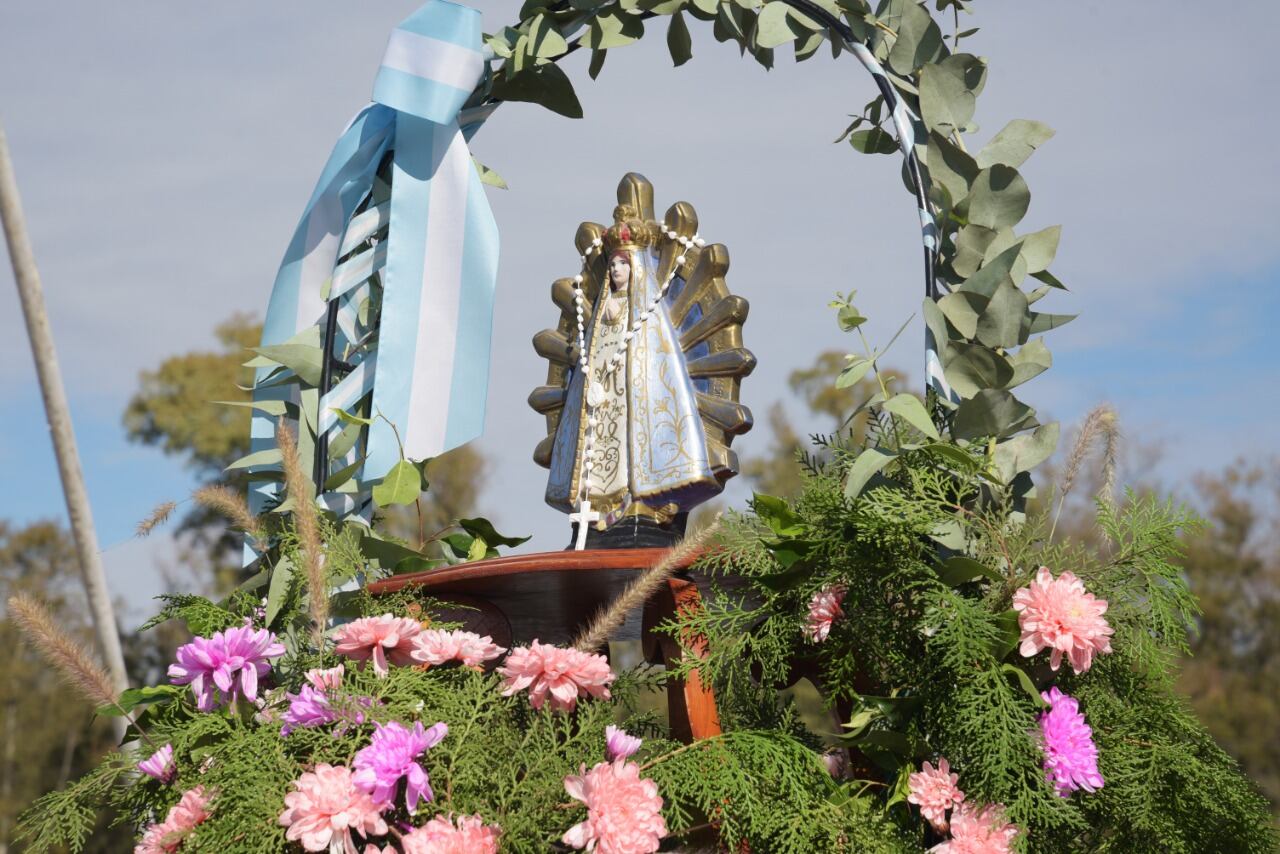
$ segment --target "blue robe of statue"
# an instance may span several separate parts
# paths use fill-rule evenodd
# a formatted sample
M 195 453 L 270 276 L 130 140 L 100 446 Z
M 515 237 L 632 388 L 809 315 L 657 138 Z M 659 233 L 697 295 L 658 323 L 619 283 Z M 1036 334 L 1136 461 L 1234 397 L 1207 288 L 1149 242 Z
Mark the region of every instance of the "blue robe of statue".
M 667 311 L 674 294 L 670 291 L 629 341 L 620 338 L 653 302 L 661 285 L 654 277 L 656 258 L 647 247 L 629 249 L 631 264 L 630 285 L 615 292 L 607 280 L 599 288 L 586 337 L 590 375 L 607 386 L 607 402 L 596 410 L 595 471 L 590 501 L 609 524 L 641 505 L 664 516 L 690 509 L 723 489 L 709 463 L 704 428 L 678 336 Z M 570 376 L 565 403 L 553 444 L 546 501 L 566 513 L 575 508 L 581 477 L 580 453 L 586 428 L 584 372 L 575 367 Z M 622 367 L 607 376 L 602 368 L 620 347 L 625 347 L 626 358 Z M 612 298 L 619 305 L 610 324 L 605 303 Z

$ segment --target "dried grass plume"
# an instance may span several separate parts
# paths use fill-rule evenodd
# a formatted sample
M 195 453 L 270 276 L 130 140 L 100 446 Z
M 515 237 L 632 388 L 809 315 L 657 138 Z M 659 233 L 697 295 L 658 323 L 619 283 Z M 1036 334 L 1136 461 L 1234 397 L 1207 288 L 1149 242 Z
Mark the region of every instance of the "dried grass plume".
M 221 514 L 255 540 L 263 540 L 263 533 L 258 519 L 250 510 L 244 496 L 224 485 L 216 484 L 203 487 L 193 493 L 193 498 L 200 504 Z
M 116 697 L 112 682 L 106 671 L 83 646 L 67 634 L 59 625 L 55 617 L 42 602 L 25 593 L 18 593 L 8 598 L 9 613 L 33 647 L 51 664 L 63 679 L 93 705 L 115 705 Z
M 1051 541 L 1067 498 L 1073 488 L 1090 450 L 1097 441 L 1101 441 L 1103 450 L 1102 467 L 1102 481 L 1098 495 L 1109 504 L 1115 504 L 1114 492 L 1117 478 L 1119 447 L 1121 438 L 1117 413 L 1108 405 L 1102 404 L 1090 411 L 1083 423 L 1078 436 L 1067 459 L 1062 484 L 1058 494 L 1058 504 L 1049 536 Z
M 323 566 L 323 549 L 312 481 L 303 471 L 292 432 L 282 423 L 277 430 L 277 440 L 281 453 L 288 495 L 292 501 L 295 526 L 303 553 L 303 565 L 308 585 L 310 615 L 313 622 L 314 641 L 318 646 L 322 643 L 329 616 L 330 604 L 328 578 Z
M 178 505 L 172 501 L 167 501 L 156 506 L 148 516 L 139 522 L 136 528 L 135 535 L 140 538 L 145 538 L 157 527 L 166 523 Z
M 702 550 L 720 529 L 720 521 L 718 516 L 712 523 L 667 551 L 653 567 L 631 582 L 619 596 L 598 614 L 574 642 L 573 647 L 584 652 L 595 652 L 622 626 L 628 613 L 641 606 L 676 572 L 686 567 L 692 557 Z

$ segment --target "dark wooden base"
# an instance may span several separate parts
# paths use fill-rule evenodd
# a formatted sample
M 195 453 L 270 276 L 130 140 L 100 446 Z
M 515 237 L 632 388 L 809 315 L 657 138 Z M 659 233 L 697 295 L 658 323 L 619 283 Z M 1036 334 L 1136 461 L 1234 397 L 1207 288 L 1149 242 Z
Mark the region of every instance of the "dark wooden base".
M 667 551 L 661 547 L 548 552 L 509 556 L 395 576 L 371 584 L 369 590 L 377 596 L 415 586 L 426 597 L 461 606 L 444 615 L 508 647 L 534 640 L 566 646 L 596 613 L 613 601 L 633 578 L 653 567 Z M 672 667 L 680 660 L 682 646 L 671 637 L 655 632 L 656 627 L 676 614 L 703 607 L 700 594 L 694 581 L 679 576 L 671 578 L 644 607 L 636 635 L 641 639 L 648 661 Z M 713 692 L 693 674 L 687 681 L 671 683 L 668 692 L 671 732 L 674 737 L 689 740 L 719 734 L 720 728 Z M 701 639 L 685 639 L 688 648 L 701 652 Z

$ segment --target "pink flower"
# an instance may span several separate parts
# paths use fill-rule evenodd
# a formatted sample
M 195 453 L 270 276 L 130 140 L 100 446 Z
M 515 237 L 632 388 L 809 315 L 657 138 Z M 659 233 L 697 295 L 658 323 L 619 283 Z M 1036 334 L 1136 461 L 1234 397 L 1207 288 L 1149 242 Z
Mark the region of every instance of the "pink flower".
M 540 709 L 550 693 L 552 709 L 570 712 L 575 707 L 580 691 L 601 699 L 610 699 L 609 685 L 615 677 L 604 656 L 542 644 L 535 639 L 530 646 L 513 649 L 497 672 L 504 678 L 503 695 L 509 696 L 527 688 L 530 694 L 530 702 L 535 709 Z
M 458 817 L 455 824 L 449 818 L 437 815 L 427 823 L 402 837 L 404 854 L 497 854 L 500 829 L 495 825 L 485 825 L 479 815 Z
M 345 671 L 343 664 L 338 664 L 337 666 L 327 669 L 314 668 L 307 671 L 305 675 L 306 680 L 317 690 L 322 691 L 340 687 Z
M 180 850 L 187 835 L 198 825 L 210 816 L 209 805 L 212 795 L 207 795 L 202 787 L 198 786 L 183 794 L 180 800 L 168 813 L 164 821 L 150 826 L 144 833 L 143 838 L 135 848 L 135 854 L 171 854 Z
M 165 784 L 171 783 L 176 773 L 176 768 L 172 745 L 167 743 L 153 754 L 150 758 L 138 763 L 138 770 Z
M 1104 786 L 1104 780 L 1097 767 L 1097 748 L 1092 738 L 1092 731 L 1079 711 L 1077 700 L 1063 693 L 1056 686 L 1041 695 L 1050 708 L 1040 714 L 1039 721 L 1045 758 L 1044 767 L 1059 796 L 1066 797 L 1073 791 L 1082 788 L 1091 793 Z
M 1005 822 L 1003 805 L 987 805 L 979 809 L 970 804 L 960 804 L 953 813 L 951 830 L 952 838 L 930 849 L 935 854 L 1013 854 L 1012 844 L 1020 831 L 1015 825 Z
M 834 585 L 815 593 L 810 600 L 806 634 L 813 642 L 818 643 L 825 641 L 835 620 L 845 615 L 840 605 L 847 591 L 843 585 Z
M 832 778 L 836 780 L 845 780 L 849 774 L 849 758 L 847 752 L 841 749 L 833 749 L 822 754 L 821 758 L 825 768 Z
M 1059 668 L 1063 654 L 1067 655 L 1075 674 L 1083 673 L 1090 668 L 1094 653 L 1111 653 L 1110 638 L 1113 631 L 1103 616 L 1108 606 L 1107 601 L 1098 599 L 1086 591 L 1082 582 L 1067 570 L 1055 580 L 1047 567 L 1040 567 L 1033 583 L 1015 592 L 1012 606 L 1018 612 L 1021 631 L 1021 655 L 1029 657 L 1046 648 L 1050 649 L 1050 666 L 1055 671 Z
M 179 685 L 190 684 L 196 697 L 198 710 L 211 711 L 216 701 L 234 702 L 239 694 L 251 700 L 256 699 L 259 679 L 271 670 L 267 659 L 284 655 L 285 649 L 268 630 L 241 626 L 218 632 L 209 638 L 197 637 L 176 650 L 177 663 L 169 665 L 168 672 L 171 683 Z
M 907 800 L 911 803 L 920 806 L 922 815 L 938 831 L 945 832 L 948 826 L 946 812 L 954 806 L 963 803 L 965 794 L 957 788 L 958 775 L 950 772 L 948 761 L 944 758 L 940 758 L 936 770 L 929 762 L 925 762 L 921 771 L 911 774 L 908 779 L 910 793 Z
M 362 618 L 339 627 L 335 634 L 336 652 L 350 659 L 362 662 L 372 658 L 375 672 L 382 677 L 388 673 L 388 659 L 393 664 L 404 666 L 412 663 L 410 656 L 414 639 L 421 630 L 420 624 L 411 619 L 398 617 L 388 613 L 380 616 Z
M 663 802 L 653 781 L 641 778 L 639 766 L 633 763 L 618 760 L 611 763 L 598 763 L 589 772 L 581 765 L 580 776 L 567 776 L 564 782 L 567 793 L 573 798 L 586 804 L 588 812 L 586 820 L 574 826 L 562 836 L 562 841 L 574 848 L 608 854 L 649 854 L 658 850 L 661 839 L 667 835 L 667 828 L 660 812 Z
M 427 729 L 418 721 L 411 730 L 399 723 L 394 721 L 376 726 L 370 745 L 357 752 L 353 764 L 357 770 L 353 777 L 355 785 L 372 795 L 374 803 L 384 808 L 394 803 L 399 780 L 407 777 L 406 802 L 410 814 L 414 812 L 420 797 L 430 802 L 434 797 L 426 770 L 415 760 L 445 737 L 448 731 L 447 724 L 440 722 Z
M 339 715 L 333 710 L 325 693 L 309 684 L 303 686 L 298 694 L 285 694 L 290 702 L 289 708 L 280 716 L 284 723 L 280 733 L 282 737 L 287 736 L 296 728 L 312 728 L 339 720 Z
M 630 735 L 623 730 L 613 725 L 608 725 L 606 729 L 606 756 L 609 761 L 628 758 L 638 751 L 642 743 L 641 739 Z
M 286 839 L 300 842 L 306 851 L 317 852 L 326 851 L 359 854 L 352 835 L 353 831 L 365 836 L 386 834 L 389 829 L 369 795 L 355 786 L 349 769 L 344 766 L 332 766 L 321 763 L 311 772 L 303 773 L 293 784 L 296 790 L 285 795 L 286 808 L 279 817 L 279 824 L 288 828 Z
M 434 629 L 428 629 L 420 632 L 414 641 L 414 648 L 409 655 L 415 660 L 433 666 L 440 665 L 455 659 L 470 667 L 478 667 L 484 662 L 498 657 L 506 648 L 493 644 L 490 636 L 480 636 L 476 633 L 457 630 L 449 631 Z

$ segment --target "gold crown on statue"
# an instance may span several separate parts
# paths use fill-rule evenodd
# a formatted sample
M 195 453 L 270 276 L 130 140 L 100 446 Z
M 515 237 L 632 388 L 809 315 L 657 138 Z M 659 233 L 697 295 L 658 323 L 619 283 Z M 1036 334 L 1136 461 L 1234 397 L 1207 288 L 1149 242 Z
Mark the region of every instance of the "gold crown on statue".
M 645 221 L 639 217 L 639 212 L 627 205 L 619 205 L 614 211 L 615 224 L 605 231 L 602 239 L 607 254 L 617 250 L 635 249 L 656 244 L 662 233 L 657 224 Z

